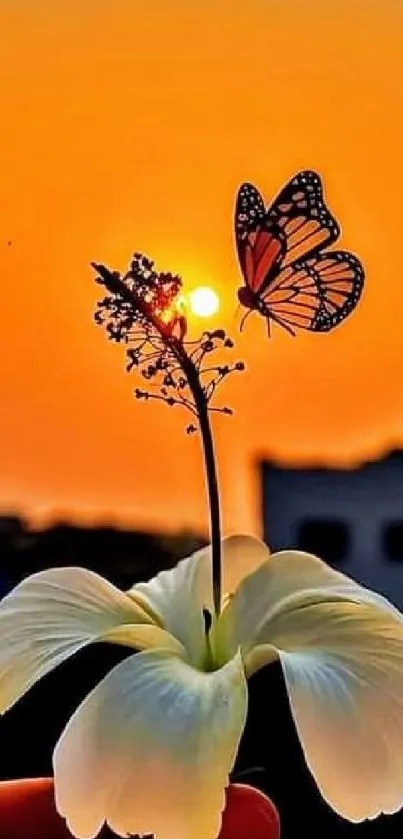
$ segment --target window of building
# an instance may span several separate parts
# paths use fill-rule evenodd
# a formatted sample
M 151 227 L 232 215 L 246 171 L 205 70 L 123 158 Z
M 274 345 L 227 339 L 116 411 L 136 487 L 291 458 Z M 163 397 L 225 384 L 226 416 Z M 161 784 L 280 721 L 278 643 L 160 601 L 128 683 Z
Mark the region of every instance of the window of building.
M 403 521 L 391 521 L 384 528 L 382 536 L 383 546 L 383 554 L 389 560 L 395 562 L 403 562 Z
M 300 522 L 297 526 L 297 544 L 299 549 L 316 554 L 330 564 L 335 565 L 341 563 L 348 556 L 350 538 L 347 524 L 341 521 L 336 520 L 314 519 L 308 519 Z

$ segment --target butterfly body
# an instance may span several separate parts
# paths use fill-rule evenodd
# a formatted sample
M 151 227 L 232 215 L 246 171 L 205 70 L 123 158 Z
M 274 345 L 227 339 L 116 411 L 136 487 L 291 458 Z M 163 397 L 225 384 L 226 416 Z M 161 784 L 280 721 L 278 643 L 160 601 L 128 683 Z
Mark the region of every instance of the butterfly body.
M 305 171 L 298 174 L 284 187 L 271 205 L 267 209 L 257 188 L 248 183 L 242 185 L 237 196 L 235 220 L 237 252 L 245 284 L 238 290 L 238 300 L 249 312 L 256 311 L 266 318 L 269 327 L 272 320 L 294 335 L 297 328 L 320 332 L 329 331 L 339 324 L 355 307 L 362 293 L 364 273 L 360 262 L 350 252 L 325 250 L 340 236 L 339 226 L 325 204 L 320 177 L 315 172 Z

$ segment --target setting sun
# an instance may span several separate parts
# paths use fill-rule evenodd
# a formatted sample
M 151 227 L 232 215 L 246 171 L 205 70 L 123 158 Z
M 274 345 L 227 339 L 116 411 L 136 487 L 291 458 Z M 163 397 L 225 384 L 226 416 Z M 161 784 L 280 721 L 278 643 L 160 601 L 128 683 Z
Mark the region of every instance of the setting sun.
M 217 293 L 210 287 L 203 286 L 195 289 L 189 294 L 189 302 L 191 310 L 197 317 L 209 317 L 215 314 L 219 308 L 219 299 Z

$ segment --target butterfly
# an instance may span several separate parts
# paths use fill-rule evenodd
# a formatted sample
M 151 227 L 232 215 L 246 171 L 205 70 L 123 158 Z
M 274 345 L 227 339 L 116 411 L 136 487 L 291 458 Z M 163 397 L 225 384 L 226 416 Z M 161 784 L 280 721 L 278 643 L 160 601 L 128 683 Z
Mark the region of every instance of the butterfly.
M 298 328 L 318 332 L 328 332 L 342 322 L 355 308 L 362 293 L 364 282 L 364 270 L 358 259 L 348 251 L 326 249 L 340 236 L 340 228 L 324 202 L 321 178 L 314 171 L 301 171 L 286 184 L 268 208 L 257 188 L 249 183 L 243 183 L 237 194 L 235 214 L 235 232 L 238 257 L 245 284 L 238 290 L 239 303 L 249 310 L 242 320 L 241 329 L 246 318 L 253 310 L 266 317 L 269 335 L 271 320 L 293 335 Z

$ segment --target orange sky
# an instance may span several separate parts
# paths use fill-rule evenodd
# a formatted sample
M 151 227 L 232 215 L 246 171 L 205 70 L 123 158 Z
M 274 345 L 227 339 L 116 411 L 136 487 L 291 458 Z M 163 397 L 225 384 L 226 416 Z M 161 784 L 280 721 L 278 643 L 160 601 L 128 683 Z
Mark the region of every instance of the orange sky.
M 130 392 L 137 382 L 123 373 L 123 351 L 112 346 L 91 322 L 98 291 L 88 264 L 93 259 L 124 269 L 133 250 L 146 251 L 162 269 L 180 272 L 188 285 L 210 282 L 221 292 L 223 305 L 218 322 L 236 335 L 235 292 L 240 280 L 233 244 L 232 221 L 235 191 L 244 179 L 255 182 L 268 199 L 299 168 L 315 168 L 324 176 L 327 200 L 343 227 L 341 246 L 358 253 L 367 271 L 366 291 L 357 312 L 331 335 L 302 335 L 295 339 L 277 330 L 269 343 L 261 320 L 251 317 L 235 353 L 247 362 L 248 372 L 223 388 L 221 397 L 236 410 L 235 418 L 219 417 L 214 424 L 221 472 L 225 529 L 260 529 L 256 459 L 262 454 L 292 461 L 352 462 L 403 440 L 403 265 L 403 163 L 403 4 L 398 0 L 341 0 L 332 4 L 317 0 L 113 0 L 2 0 L 0 11 L 1 152 L 0 157 L 1 368 L 0 373 L 0 505 L 4 511 L 19 510 L 38 519 L 66 511 L 90 521 L 105 516 L 143 526 L 205 526 L 205 503 L 198 440 L 184 435 L 185 415 L 164 406 L 134 403 Z

